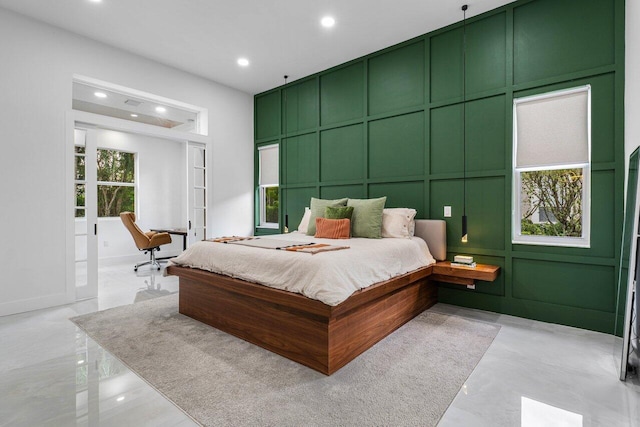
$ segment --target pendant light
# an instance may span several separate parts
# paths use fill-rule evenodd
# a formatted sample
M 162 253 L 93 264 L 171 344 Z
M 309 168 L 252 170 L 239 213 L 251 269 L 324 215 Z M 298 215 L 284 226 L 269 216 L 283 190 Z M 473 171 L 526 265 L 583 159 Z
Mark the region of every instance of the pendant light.
M 463 99 L 462 103 L 463 109 L 463 205 L 462 228 L 461 243 L 467 243 L 468 239 L 466 208 L 466 12 L 468 8 L 468 5 L 462 5 L 463 17 L 463 73 Z

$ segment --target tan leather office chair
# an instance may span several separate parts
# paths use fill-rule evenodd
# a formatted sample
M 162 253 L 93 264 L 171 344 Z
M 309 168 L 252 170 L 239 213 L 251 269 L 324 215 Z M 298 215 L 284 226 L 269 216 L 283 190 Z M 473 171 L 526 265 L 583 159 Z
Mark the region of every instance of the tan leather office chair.
M 156 266 L 159 271 L 161 269 L 160 262 L 166 262 L 167 258 L 156 258 L 155 251 L 159 251 L 161 245 L 169 244 L 173 241 L 168 233 L 159 233 L 151 231 L 147 232 L 143 232 L 137 225 L 135 222 L 136 218 L 134 213 L 130 212 L 120 212 L 120 217 L 125 226 L 131 234 L 138 249 L 150 254 L 150 260 L 145 262 L 139 263 L 134 266 L 134 271 L 137 271 L 140 266 L 148 264 L 152 267 Z

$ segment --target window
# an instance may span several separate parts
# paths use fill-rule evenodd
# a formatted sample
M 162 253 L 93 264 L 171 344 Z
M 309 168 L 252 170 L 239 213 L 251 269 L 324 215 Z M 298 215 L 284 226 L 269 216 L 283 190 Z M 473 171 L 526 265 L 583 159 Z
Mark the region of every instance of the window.
M 104 149 L 97 149 L 97 181 L 98 203 L 98 217 L 115 217 L 119 216 L 120 212 L 126 211 L 135 212 L 135 154 L 121 151 Z
M 265 146 L 258 148 L 259 160 L 259 194 L 260 216 L 260 227 L 273 228 L 277 228 L 279 223 L 279 151 L 277 143 L 272 145 Z
M 514 99 L 513 201 L 513 243 L 565 246 L 589 247 L 590 219 L 590 85 L 528 97 Z

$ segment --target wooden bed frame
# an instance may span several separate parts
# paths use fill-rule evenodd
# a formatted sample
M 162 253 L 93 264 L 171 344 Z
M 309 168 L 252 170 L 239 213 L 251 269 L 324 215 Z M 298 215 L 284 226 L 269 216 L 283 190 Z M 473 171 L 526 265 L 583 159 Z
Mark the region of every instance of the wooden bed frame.
M 429 278 L 433 269 L 431 265 L 357 291 L 338 306 L 330 306 L 299 294 L 288 292 L 201 270 L 172 265 L 167 268 L 167 274 L 179 276 L 179 312 L 223 331 L 231 334 L 328 375 L 332 374 L 389 334 L 437 302 L 437 283 Z M 446 253 L 446 244 L 444 240 L 444 221 L 419 220 L 424 222 L 416 227 L 416 235 L 423 237 L 429 245 L 436 259 L 443 259 Z M 441 230 L 424 237 L 420 235 L 420 229 L 435 226 Z M 428 242 L 435 238 L 439 242 Z

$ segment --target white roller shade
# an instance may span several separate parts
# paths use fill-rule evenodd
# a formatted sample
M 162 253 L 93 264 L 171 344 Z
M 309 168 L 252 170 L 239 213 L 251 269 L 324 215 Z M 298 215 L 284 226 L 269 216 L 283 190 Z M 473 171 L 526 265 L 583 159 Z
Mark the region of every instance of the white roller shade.
M 515 108 L 516 148 L 515 166 L 519 168 L 553 166 L 565 164 L 580 164 L 589 162 L 590 118 L 590 86 L 538 96 L 523 98 L 514 100 Z
M 259 148 L 259 156 L 260 160 L 259 165 L 259 185 L 264 186 L 264 185 L 271 186 L 279 184 L 279 155 L 278 144 Z

